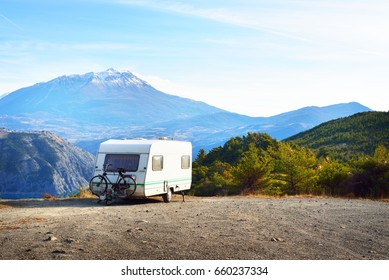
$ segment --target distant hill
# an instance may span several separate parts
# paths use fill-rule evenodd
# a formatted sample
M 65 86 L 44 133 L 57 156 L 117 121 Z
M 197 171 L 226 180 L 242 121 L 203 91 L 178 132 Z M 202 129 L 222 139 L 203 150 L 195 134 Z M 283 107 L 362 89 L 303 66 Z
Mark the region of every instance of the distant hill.
M 94 158 L 91 154 L 84 151 L 52 133 L 48 132 L 39 132 L 29 133 L 12 131 L 0 129 L 0 198 L 28 198 L 41 197 L 45 193 L 57 196 L 67 195 L 73 192 L 77 192 L 78 187 L 82 186 L 86 186 L 93 172 Z
M 249 132 L 255 132 L 266 133 L 278 140 L 281 140 L 316 126 L 324 122 L 334 119 L 351 115 L 360 112 L 371 111 L 371 109 L 356 102 L 351 102 L 349 103 L 341 103 L 322 107 L 312 106 L 306 107 L 296 110 L 265 118 L 256 118 L 255 122 L 246 123 L 246 125 L 230 129 L 228 133 L 234 132 L 234 136 L 246 135 Z
M 287 142 L 293 142 L 299 145 L 315 149 L 322 149 L 322 152 L 330 152 L 339 156 L 351 157 L 359 153 L 370 154 L 374 153 L 375 148 L 380 144 L 382 144 L 389 148 L 389 112 L 366 112 L 362 113 L 358 113 L 348 117 L 341 118 L 323 123 L 313 128 L 283 140 Z
M 270 117 L 251 117 L 229 112 L 209 105 L 205 103 L 163 93 L 154 88 L 128 71 L 118 71 L 113 68 L 102 72 L 77 75 L 62 76 L 47 82 L 41 83 L 12 92 L 0 99 L 0 127 L 25 131 L 38 131 L 43 130 L 50 131 L 76 144 L 80 147 L 94 154 L 100 142 L 109 138 L 132 138 L 136 137 L 149 138 L 166 137 L 181 140 L 190 140 L 193 144 L 194 155 L 201 148 L 209 150 L 216 146 L 221 145 L 231 137 L 244 135 L 248 132 L 256 132 L 267 133 L 276 139 L 280 140 L 315 126 L 323 122 L 365 111 L 370 111 L 370 109 L 358 103 L 353 102 L 322 107 L 307 107 L 297 110 Z

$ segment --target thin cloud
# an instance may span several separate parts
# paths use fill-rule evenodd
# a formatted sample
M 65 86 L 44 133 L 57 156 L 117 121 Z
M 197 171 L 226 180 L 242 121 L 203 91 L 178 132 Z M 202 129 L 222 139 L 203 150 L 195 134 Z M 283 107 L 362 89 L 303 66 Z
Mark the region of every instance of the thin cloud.
M 87 51 L 122 51 L 139 50 L 143 49 L 143 47 L 131 44 L 121 43 L 101 43 L 97 42 L 93 43 L 57 43 L 45 41 L 11 41 L 0 44 L 0 52 L 6 52 L 10 55 L 15 55 L 16 51 L 17 53 L 23 52 L 59 50 L 66 51 L 66 50 Z
M 23 31 L 23 29 L 13 21 L 4 15 L 5 14 L 0 13 L 0 17 L 2 18 L 11 25 L 20 31 Z
M 247 28 L 291 39 L 312 43 L 314 43 L 313 41 L 296 33 L 285 31 L 271 27 L 273 25 L 261 20 L 261 15 L 251 14 L 245 11 L 231 11 L 231 8 L 198 8 L 189 4 L 184 4 L 174 1 L 165 1 L 165 2 L 149 0 L 118 0 L 118 3 L 145 7 L 184 15 L 196 17 L 241 27 L 243 28 Z
M 240 6 L 232 1 L 227 1 L 219 7 L 210 6 L 209 2 L 196 1 L 192 2 L 184 1 L 126 0 L 117 0 L 120 4 L 134 5 L 157 10 L 211 20 L 261 32 L 288 40 L 307 44 L 320 49 L 324 48 L 334 50 L 338 48 L 341 53 L 347 50 L 351 52 L 359 51 L 365 54 L 387 58 L 386 50 L 389 45 L 389 23 L 385 11 L 389 11 L 389 5 L 384 1 L 376 0 L 371 3 L 364 1 L 355 1 L 351 4 L 337 1 L 290 1 L 248 2 L 242 1 Z

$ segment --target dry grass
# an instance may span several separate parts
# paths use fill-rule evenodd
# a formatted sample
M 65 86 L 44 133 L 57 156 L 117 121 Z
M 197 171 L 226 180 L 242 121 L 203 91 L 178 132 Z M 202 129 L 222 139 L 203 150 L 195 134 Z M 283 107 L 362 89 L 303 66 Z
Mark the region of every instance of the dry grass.
M 59 198 L 57 197 L 52 195 L 47 193 L 46 193 L 42 195 L 43 199 L 48 200 L 55 200 Z
M 81 187 L 77 190 L 79 191 L 75 194 L 72 194 L 68 197 L 75 198 L 95 198 L 96 196 L 92 194 L 92 192 L 88 189 L 90 188 L 83 188 Z
M 0 225 L 0 231 L 5 230 L 14 230 L 22 228 L 19 226 L 4 225 Z
M 32 217 L 34 218 L 22 219 L 18 220 L 17 224 L 28 224 L 34 222 L 42 222 L 47 220 L 46 218 L 40 217 Z
M 10 207 L 12 206 L 1 204 L 0 204 L 0 209 L 12 208 Z
M 70 198 L 95 198 L 96 196 L 92 194 L 88 187 L 87 188 L 79 187 L 77 193 L 71 194 L 67 197 Z M 48 200 L 57 200 L 62 198 L 49 194 L 46 193 L 42 195 L 43 199 Z
M 0 231 L 5 230 L 14 230 L 19 229 L 22 227 L 19 225 L 24 225 L 37 222 L 43 222 L 47 220 L 46 218 L 40 217 L 33 217 L 31 218 L 26 218 L 20 219 L 13 224 L 0 224 Z
M 347 195 L 349 196 L 340 196 L 318 195 L 306 194 L 292 195 L 288 195 L 276 196 L 260 194 L 248 193 L 250 194 L 244 194 L 229 196 L 222 196 L 220 197 L 241 198 L 254 198 L 275 199 L 295 198 L 302 199 L 330 199 L 351 200 L 364 200 L 377 201 L 389 203 L 389 198 L 364 198 L 353 196 Z

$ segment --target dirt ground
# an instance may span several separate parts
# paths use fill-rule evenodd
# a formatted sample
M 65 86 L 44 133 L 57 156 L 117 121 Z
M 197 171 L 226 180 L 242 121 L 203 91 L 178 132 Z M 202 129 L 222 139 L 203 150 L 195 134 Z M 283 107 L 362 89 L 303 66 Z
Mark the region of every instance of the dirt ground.
M 389 260 L 389 203 L 369 200 L 322 198 L 301 198 L 297 197 L 285 198 L 229 197 L 203 198 L 186 196 L 183 203 L 181 196 L 175 196 L 170 203 L 164 203 L 159 197 L 151 199 L 123 201 L 119 200 L 110 206 L 96 203 L 98 199 L 28 200 L 0 200 L 0 259 L 5 260 L 37 259 L 44 260 L 58 259 L 85 260 L 128 260 L 135 259 L 162 260 L 166 259 L 191 260 L 225 260 L 232 259 L 247 260 L 276 260 L 359 259 Z

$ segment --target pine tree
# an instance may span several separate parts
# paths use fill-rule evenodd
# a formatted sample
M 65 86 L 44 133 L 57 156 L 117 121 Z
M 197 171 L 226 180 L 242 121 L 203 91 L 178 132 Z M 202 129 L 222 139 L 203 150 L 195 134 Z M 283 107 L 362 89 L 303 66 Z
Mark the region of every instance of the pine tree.
M 318 191 L 316 181 L 316 169 L 317 159 L 313 152 L 309 149 L 296 146 L 286 143 L 280 143 L 280 145 L 277 153 L 276 170 L 278 181 L 284 182 L 284 189 L 285 193 L 292 195 L 304 193 L 317 193 Z
M 273 169 L 273 163 L 272 159 L 268 153 L 263 150 L 260 156 L 260 150 L 253 144 L 255 143 L 250 143 L 247 151 L 243 153 L 242 157 L 236 166 L 233 170 L 234 178 L 240 188 L 241 192 L 246 193 L 253 192 L 257 192 L 267 187 L 270 181 L 270 174 Z

